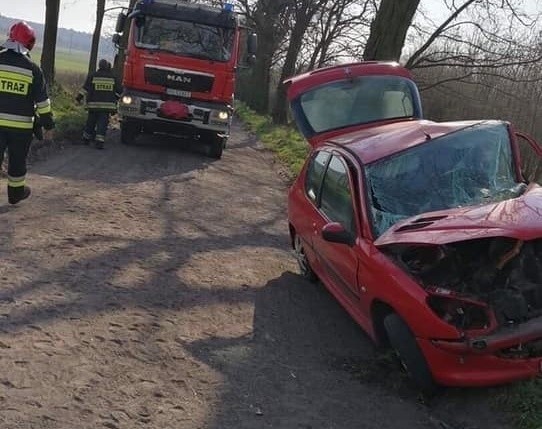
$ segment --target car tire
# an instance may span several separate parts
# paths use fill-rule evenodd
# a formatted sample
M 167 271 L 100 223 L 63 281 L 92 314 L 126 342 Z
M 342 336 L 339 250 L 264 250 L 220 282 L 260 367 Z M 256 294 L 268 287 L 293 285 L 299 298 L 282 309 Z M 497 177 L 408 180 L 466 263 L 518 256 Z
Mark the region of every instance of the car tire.
M 294 254 L 298 263 L 300 274 L 306 279 L 312 283 L 316 283 L 318 279 L 317 275 L 315 273 L 312 269 L 309 262 L 307 257 L 300 237 L 296 234 L 294 238 Z
M 120 133 L 121 143 L 125 145 L 134 145 L 135 141 L 141 130 L 139 125 L 136 123 L 128 121 L 129 122 L 122 122 L 120 128 Z
M 392 313 L 384 318 L 384 326 L 391 346 L 398 358 L 402 366 L 411 379 L 422 392 L 427 395 L 433 395 L 437 388 L 425 358 L 412 332 L 408 326 L 398 314 Z

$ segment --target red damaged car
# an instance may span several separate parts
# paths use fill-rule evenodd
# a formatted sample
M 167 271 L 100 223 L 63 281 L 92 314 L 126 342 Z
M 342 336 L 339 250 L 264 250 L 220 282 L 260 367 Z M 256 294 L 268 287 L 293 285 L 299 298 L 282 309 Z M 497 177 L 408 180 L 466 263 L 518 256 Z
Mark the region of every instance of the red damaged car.
M 288 211 L 291 240 L 302 274 L 310 280 L 320 279 L 340 303 L 376 342 L 391 345 L 414 381 L 423 389 L 431 389 L 437 384 L 452 386 L 472 386 L 493 385 L 536 376 L 542 374 L 542 187 L 525 179 L 521 170 L 520 141 L 538 157 L 542 154 L 536 142 L 503 121 L 434 122 L 423 119 L 419 93 L 408 71 L 394 63 L 367 62 L 320 69 L 287 80 L 289 101 L 297 124 L 313 148 L 289 193 Z

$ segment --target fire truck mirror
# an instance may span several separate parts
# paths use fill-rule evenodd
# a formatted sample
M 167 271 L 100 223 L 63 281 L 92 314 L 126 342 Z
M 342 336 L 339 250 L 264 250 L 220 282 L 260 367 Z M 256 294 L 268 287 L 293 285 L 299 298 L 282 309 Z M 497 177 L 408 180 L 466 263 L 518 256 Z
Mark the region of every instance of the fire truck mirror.
M 114 45 L 118 47 L 120 43 L 121 39 L 121 35 L 117 33 L 112 36 L 112 41 Z
M 117 18 L 117 19 L 115 27 L 115 32 L 117 33 L 121 33 L 123 32 L 127 16 L 125 15 L 127 14 L 120 12 Z
M 249 58 L 251 57 L 255 57 L 257 50 L 258 38 L 256 33 L 251 33 L 248 35 L 247 44 L 247 53 Z

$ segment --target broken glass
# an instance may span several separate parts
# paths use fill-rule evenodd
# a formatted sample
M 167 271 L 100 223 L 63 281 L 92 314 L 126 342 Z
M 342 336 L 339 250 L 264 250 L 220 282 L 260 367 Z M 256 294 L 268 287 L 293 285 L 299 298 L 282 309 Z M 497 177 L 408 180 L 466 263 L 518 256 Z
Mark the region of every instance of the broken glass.
M 367 166 L 366 175 L 370 193 L 369 197 L 375 230 L 377 237 L 398 221 L 423 213 L 452 208 L 482 204 L 500 201 L 518 196 L 523 189 L 516 176 L 507 124 L 499 122 L 483 122 L 446 135 L 429 140 L 425 143 L 411 148 L 385 159 L 377 161 Z

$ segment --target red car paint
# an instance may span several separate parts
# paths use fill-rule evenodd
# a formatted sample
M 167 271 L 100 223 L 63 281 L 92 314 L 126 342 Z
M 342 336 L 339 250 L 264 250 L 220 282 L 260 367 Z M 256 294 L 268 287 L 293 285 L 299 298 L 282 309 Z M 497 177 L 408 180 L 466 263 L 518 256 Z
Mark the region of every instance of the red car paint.
M 521 347 L 542 344 L 542 313 L 529 312 L 528 320 L 507 324 L 502 322 L 502 313 L 493 308 L 493 301 L 441 287 L 428 285 L 398 262 L 393 256 L 412 247 L 415 251 L 426 248 L 433 259 L 427 266 L 438 266 L 438 250 L 451 246 L 459 253 L 466 251 L 470 242 L 475 247 L 487 243 L 492 252 L 494 243 L 515 244 L 500 252 L 492 262 L 500 270 L 516 263 L 520 252 L 542 238 L 542 188 L 535 183 L 523 188 L 521 195 L 496 202 L 424 212 L 397 222 L 380 234 L 375 233 L 366 166 L 379 161 L 386 160 L 470 127 L 485 126 L 483 121 L 438 123 L 422 120 L 418 94 L 412 94 L 413 106 L 404 117 L 385 117 L 367 122 L 352 123 L 344 120 L 339 127 L 317 131 L 307 112 L 322 88 L 368 76 L 384 76 L 410 80 L 409 72 L 394 64 L 372 62 L 338 66 L 309 73 L 287 80 L 289 98 L 296 121 L 313 148 L 288 194 L 288 215 L 292 242 L 321 281 L 347 311 L 376 342 L 385 340 L 381 319 L 393 311 L 404 320 L 412 332 L 435 381 L 440 384 L 454 386 L 474 386 L 493 385 L 538 376 L 542 370 L 542 353 L 539 349 L 528 356 Z M 349 188 L 353 211 L 352 224 L 347 228 L 331 216 L 333 205 L 324 207 L 322 196 L 327 178 L 331 182 L 341 164 L 346 172 L 345 189 Z M 428 303 L 435 298 L 439 303 L 458 300 L 463 309 L 474 305 L 488 319 L 479 326 L 474 322 L 465 328 L 455 326 Z M 528 141 L 539 156 L 540 151 L 532 138 L 516 132 L 511 125 L 494 121 L 497 127 L 507 127 L 509 140 L 503 144 L 510 149 L 514 180 L 521 181 L 518 135 Z M 317 155 L 325 159 L 322 176 L 312 191 L 312 176 L 308 172 Z M 348 231 L 354 231 L 350 238 L 345 235 Z M 330 160 L 337 161 L 332 169 Z

